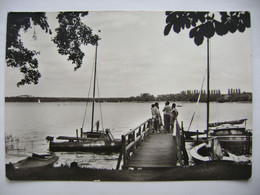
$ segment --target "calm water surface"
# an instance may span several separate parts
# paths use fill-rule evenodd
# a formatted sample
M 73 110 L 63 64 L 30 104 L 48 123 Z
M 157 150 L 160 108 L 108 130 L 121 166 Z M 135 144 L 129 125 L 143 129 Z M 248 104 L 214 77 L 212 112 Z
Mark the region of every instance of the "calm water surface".
M 6 153 L 6 163 L 15 162 L 29 155 L 33 152 L 47 153 L 48 149 L 48 144 L 45 140 L 45 136 L 52 136 L 56 137 L 61 135 L 68 136 L 76 136 L 76 130 L 82 127 L 86 103 L 81 102 L 77 103 L 71 102 L 59 103 L 5 103 L 5 134 L 14 137 L 19 138 L 19 142 L 15 142 L 15 149 L 19 147 L 20 151 L 14 150 Z M 95 121 L 103 118 L 103 128 L 110 128 L 115 138 L 121 138 L 122 134 L 136 127 L 147 119 L 151 117 L 151 103 L 102 103 L 101 106 L 96 103 Z M 247 127 L 252 129 L 252 103 L 210 103 L 210 122 L 214 122 L 247 118 Z M 56 166 L 63 164 L 68 164 L 76 160 L 81 166 L 88 167 L 115 169 L 117 161 L 118 154 L 104 155 L 90 153 L 62 152 L 58 152 L 59 160 Z M 179 113 L 178 118 L 179 122 L 183 121 L 184 127 L 187 130 L 193 113 L 196 109 L 196 103 L 177 102 Z M 197 106 L 196 114 L 192 124 L 191 129 L 202 130 L 206 129 L 206 104 L 202 103 Z M 87 108 L 87 116 L 84 122 L 84 129 L 87 130 L 90 128 L 91 114 L 91 105 L 89 104 Z M 160 102 L 160 111 L 163 107 L 165 102 Z

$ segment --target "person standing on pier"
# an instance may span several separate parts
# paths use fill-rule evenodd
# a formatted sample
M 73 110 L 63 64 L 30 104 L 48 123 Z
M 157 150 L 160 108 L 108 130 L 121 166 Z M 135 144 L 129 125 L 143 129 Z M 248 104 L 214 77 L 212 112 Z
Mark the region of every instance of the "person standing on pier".
M 176 104 L 174 103 L 172 104 L 171 115 L 171 123 L 170 121 L 171 125 L 171 130 L 174 131 L 174 124 L 176 119 L 178 115 L 178 111 L 176 107 Z
M 170 132 L 170 126 L 171 112 L 171 108 L 169 104 L 170 104 L 169 101 L 166 101 L 165 106 L 163 109 L 164 115 L 164 124 L 165 130 L 166 132 Z
M 160 115 L 159 106 L 157 102 L 154 104 L 152 104 L 151 113 L 152 111 L 152 117 L 154 120 L 154 129 L 157 133 L 159 129 L 160 132 Z
M 158 108 L 158 112 L 159 124 L 159 128 L 158 129 L 160 133 L 161 131 L 161 126 L 163 126 L 162 121 L 162 119 L 159 107 L 159 103 L 157 102 L 155 102 L 155 106 Z

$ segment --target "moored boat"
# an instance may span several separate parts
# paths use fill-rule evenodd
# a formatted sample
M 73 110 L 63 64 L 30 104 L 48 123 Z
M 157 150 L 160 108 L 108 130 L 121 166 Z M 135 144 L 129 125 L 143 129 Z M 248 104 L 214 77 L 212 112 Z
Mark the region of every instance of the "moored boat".
M 110 130 L 107 129 L 105 133 L 101 132 L 92 134 L 90 132 L 89 134 L 85 133 L 85 136 L 78 137 L 74 137 L 62 136 L 57 137 L 57 140 L 63 140 L 61 141 L 52 141 L 53 137 L 48 136 L 46 139 L 50 141 L 49 146 L 49 150 L 54 152 L 63 151 L 72 151 L 93 152 L 119 152 L 122 144 L 120 139 L 114 139 L 114 138 L 111 133 Z
M 239 120 L 229 121 L 213 123 L 209 123 L 210 130 L 209 131 L 209 136 L 213 136 L 218 138 L 220 142 L 222 147 L 230 151 L 235 154 L 249 154 L 251 153 L 250 148 L 251 150 L 252 140 L 252 133 L 250 130 L 246 129 L 246 123 L 247 119 L 243 119 Z
M 229 162 L 246 163 L 250 163 L 251 161 L 250 157 L 243 156 L 239 156 L 229 152 L 227 150 L 223 149 L 218 139 L 219 138 L 213 137 L 215 138 L 209 138 L 207 141 L 209 142 L 203 142 L 195 146 L 190 150 L 190 154 L 195 163 L 202 164 L 200 163 L 217 162 Z
M 76 137 L 62 136 L 57 137 L 57 141 L 52 141 L 55 139 L 51 136 L 47 136 L 46 139 L 49 143 L 49 151 L 72 151 L 105 152 L 119 152 L 121 148 L 122 143 L 120 139 L 115 139 L 109 129 L 103 130 L 105 129 L 99 130 L 99 119 L 94 125 L 95 98 L 96 84 L 97 78 L 96 74 L 97 66 L 97 52 L 98 44 L 96 44 L 95 58 L 95 62 L 93 70 L 94 70 L 93 88 L 92 107 L 92 112 L 91 127 L 89 131 L 84 131 L 84 124 L 88 102 L 86 105 L 84 118 L 81 130 L 80 131 L 80 136 L 78 130 L 76 130 Z M 101 123 L 103 127 L 102 115 L 101 112 Z M 96 127 L 96 130 L 93 128 Z M 101 111 L 101 105 L 100 108 Z
M 13 164 L 14 169 L 23 169 L 38 168 L 42 167 L 53 166 L 54 163 L 58 161 L 59 157 L 53 154 L 39 154 L 33 153 L 32 156 L 30 156 L 25 159 L 19 161 Z
M 232 157 L 231 159 L 228 153 L 223 150 L 222 149 L 219 142 L 217 138 L 211 138 L 207 140 L 209 142 L 203 142 L 195 146 L 190 150 L 190 154 L 193 159 L 195 162 L 196 163 L 208 162 L 217 161 L 233 161 Z

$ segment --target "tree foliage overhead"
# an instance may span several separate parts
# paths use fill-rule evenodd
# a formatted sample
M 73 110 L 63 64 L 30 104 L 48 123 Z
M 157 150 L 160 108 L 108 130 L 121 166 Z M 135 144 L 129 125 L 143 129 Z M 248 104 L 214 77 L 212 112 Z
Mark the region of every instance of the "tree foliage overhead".
M 168 35 L 171 29 L 176 33 L 178 33 L 182 30 L 187 29 L 191 29 L 189 33 L 189 37 L 194 39 L 195 44 L 198 46 L 202 44 L 205 38 L 211 38 L 216 34 L 220 36 L 226 35 L 228 32 L 233 33 L 237 31 L 244 32 L 246 28 L 250 28 L 250 16 L 249 12 L 241 12 L 243 11 L 235 12 L 219 12 L 218 16 L 209 12 L 183 12 L 175 11 L 177 12 L 170 11 L 166 11 L 166 21 L 167 25 L 165 26 L 164 33 L 165 36 Z
M 12 12 L 8 14 L 7 25 L 6 50 L 6 62 L 8 67 L 18 68 L 24 77 L 17 84 L 18 87 L 22 85 L 29 84 L 38 84 L 41 74 L 38 69 L 39 62 L 35 55 L 41 54 L 39 52 L 25 48 L 20 33 L 22 29 L 25 33 L 31 28 L 35 26 L 39 26 L 47 33 L 51 35 L 52 32 L 49 26 L 47 17 L 45 12 Z M 87 15 L 89 12 L 60 12 L 57 17 L 59 23 L 59 27 L 55 29 L 57 35 L 51 40 L 56 44 L 58 48 L 58 52 L 62 55 L 68 55 L 68 60 L 75 64 L 76 64 L 75 70 L 81 66 L 84 55 L 80 47 L 82 44 L 85 45 L 91 44 L 92 45 L 96 45 L 99 39 L 98 35 L 93 35 L 91 29 L 81 22 L 81 18 Z M 37 37 L 34 32 L 33 38 L 36 39 Z
M 80 47 L 82 45 L 86 45 L 90 44 L 93 45 L 97 44 L 97 43 L 99 39 L 98 35 L 92 35 L 92 29 L 88 27 L 83 23 L 82 22 L 80 16 L 85 17 L 88 13 L 86 12 L 62 12 L 58 14 L 57 18 L 59 23 L 59 27 L 54 30 L 58 33 L 57 34 L 54 38 L 53 41 L 57 46 L 58 48 L 58 52 L 62 55 L 68 55 L 68 60 L 73 62 L 71 63 L 76 64 L 74 70 L 76 70 L 81 66 L 84 55 Z
M 20 30 L 24 30 L 26 33 L 28 29 L 32 28 L 32 25 L 36 26 L 39 25 L 47 33 L 51 34 L 45 13 L 9 13 L 7 21 L 7 27 L 6 50 L 6 60 L 7 66 L 15 68 L 19 68 L 20 72 L 23 73 L 24 77 L 21 81 L 17 83 L 17 86 L 28 84 L 32 83 L 37 84 L 39 79 L 42 76 L 38 70 L 38 61 L 35 56 L 40 53 L 39 52 L 25 48 L 21 39 Z

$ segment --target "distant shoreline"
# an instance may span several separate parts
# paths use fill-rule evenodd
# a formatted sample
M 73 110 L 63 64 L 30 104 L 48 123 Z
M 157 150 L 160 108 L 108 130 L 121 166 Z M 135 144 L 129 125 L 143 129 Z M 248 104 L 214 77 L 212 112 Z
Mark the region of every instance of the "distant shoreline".
M 91 102 L 94 100 L 91 98 L 61 97 L 43 97 L 23 96 L 16 96 L 12 97 L 5 97 L 5 102 L 39 102 L 40 99 L 40 102 Z M 166 96 L 163 98 L 159 98 L 147 99 L 140 97 L 123 97 L 103 98 L 95 98 L 96 103 L 97 102 L 147 102 L 160 101 L 181 102 L 197 102 L 196 98 L 191 98 L 191 96 L 183 98 L 171 98 Z M 247 94 L 246 98 L 244 95 L 241 99 L 241 95 L 230 98 L 217 98 L 219 99 L 213 98 L 209 101 L 211 102 L 218 102 L 222 103 L 227 102 L 247 102 L 251 103 L 252 101 L 252 96 Z M 199 102 L 206 102 L 204 98 Z

